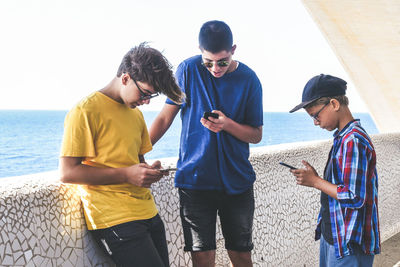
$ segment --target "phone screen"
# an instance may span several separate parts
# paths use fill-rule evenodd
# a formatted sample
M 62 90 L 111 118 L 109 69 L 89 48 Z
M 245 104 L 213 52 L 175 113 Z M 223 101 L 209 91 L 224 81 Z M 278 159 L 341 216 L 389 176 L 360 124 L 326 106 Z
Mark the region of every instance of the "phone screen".
M 177 168 L 167 168 L 163 169 L 158 169 L 162 172 L 177 171 Z

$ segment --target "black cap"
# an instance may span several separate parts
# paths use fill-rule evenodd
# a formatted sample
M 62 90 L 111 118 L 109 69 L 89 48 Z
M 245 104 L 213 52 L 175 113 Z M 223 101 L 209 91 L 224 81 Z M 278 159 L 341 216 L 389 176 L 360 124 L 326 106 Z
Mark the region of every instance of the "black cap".
M 291 110 L 289 112 L 291 113 L 296 111 L 323 97 L 329 97 L 341 95 L 345 95 L 347 87 L 347 82 L 339 78 L 329 75 L 321 74 L 314 77 L 309 80 L 305 86 L 303 90 L 302 98 L 302 102 Z

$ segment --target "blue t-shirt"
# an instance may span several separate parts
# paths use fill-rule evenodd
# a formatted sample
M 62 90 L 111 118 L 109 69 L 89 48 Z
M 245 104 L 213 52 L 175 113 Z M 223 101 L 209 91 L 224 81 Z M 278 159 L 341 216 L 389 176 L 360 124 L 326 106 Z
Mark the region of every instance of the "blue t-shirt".
M 248 159 L 249 155 L 249 144 L 240 140 L 224 131 L 217 133 L 212 132 L 201 124 L 200 120 L 205 111 L 219 110 L 227 116 L 238 123 L 258 127 L 263 124 L 262 92 L 261 84 L 254 71 L 241 62 L 237 69 L 216 79 L 201 63 L 201 55 L 190 58 L 182 62 L 178 67 L 176 73 L 176 79 L 181 89 L 185 92 L 187 99 L 185 103 L 180 106 L 181 110 L 182 128 L 180 142 L 179 158 L 177 164 L 178 170 L 175 176 L 175 187 L 200 190 L 222 190 L 230 194 L 236 194 L 244 192 L 252 186 L 255 180 L 255 173 Z M 168 98 L 166 104 L 174 104 Z

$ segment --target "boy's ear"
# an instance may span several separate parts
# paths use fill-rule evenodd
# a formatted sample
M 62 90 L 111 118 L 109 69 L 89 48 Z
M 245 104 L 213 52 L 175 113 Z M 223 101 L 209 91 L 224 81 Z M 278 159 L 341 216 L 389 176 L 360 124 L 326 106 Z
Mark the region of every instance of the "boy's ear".
M 339 110 L 341 105 L 339 101 L 336 99 L 331 99 L 330 101 L 333 107 L 334 111 L 338 111 Z
M 129 74 L 124 73 L 124 74 L 121 75 L 121 81 L 123 85 L 126 85 L 130 78 Z
M 236 45 L 237 44 L 233 45 L 231 50 L 231 54 L 234 55 L 236 49 Z

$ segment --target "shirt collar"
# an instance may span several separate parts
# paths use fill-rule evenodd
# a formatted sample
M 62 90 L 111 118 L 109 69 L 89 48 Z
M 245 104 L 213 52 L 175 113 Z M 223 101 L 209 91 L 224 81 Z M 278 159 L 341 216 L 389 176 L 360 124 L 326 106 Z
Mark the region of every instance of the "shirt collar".
M 333 135 L 334 138 L 340 138 L 346 134 L 350 129 L 354 128 L 355 125 L 360 126 L 360 119 L 355 119 L 351 121 L 340 131 L 338 130 L 337 129 Z

